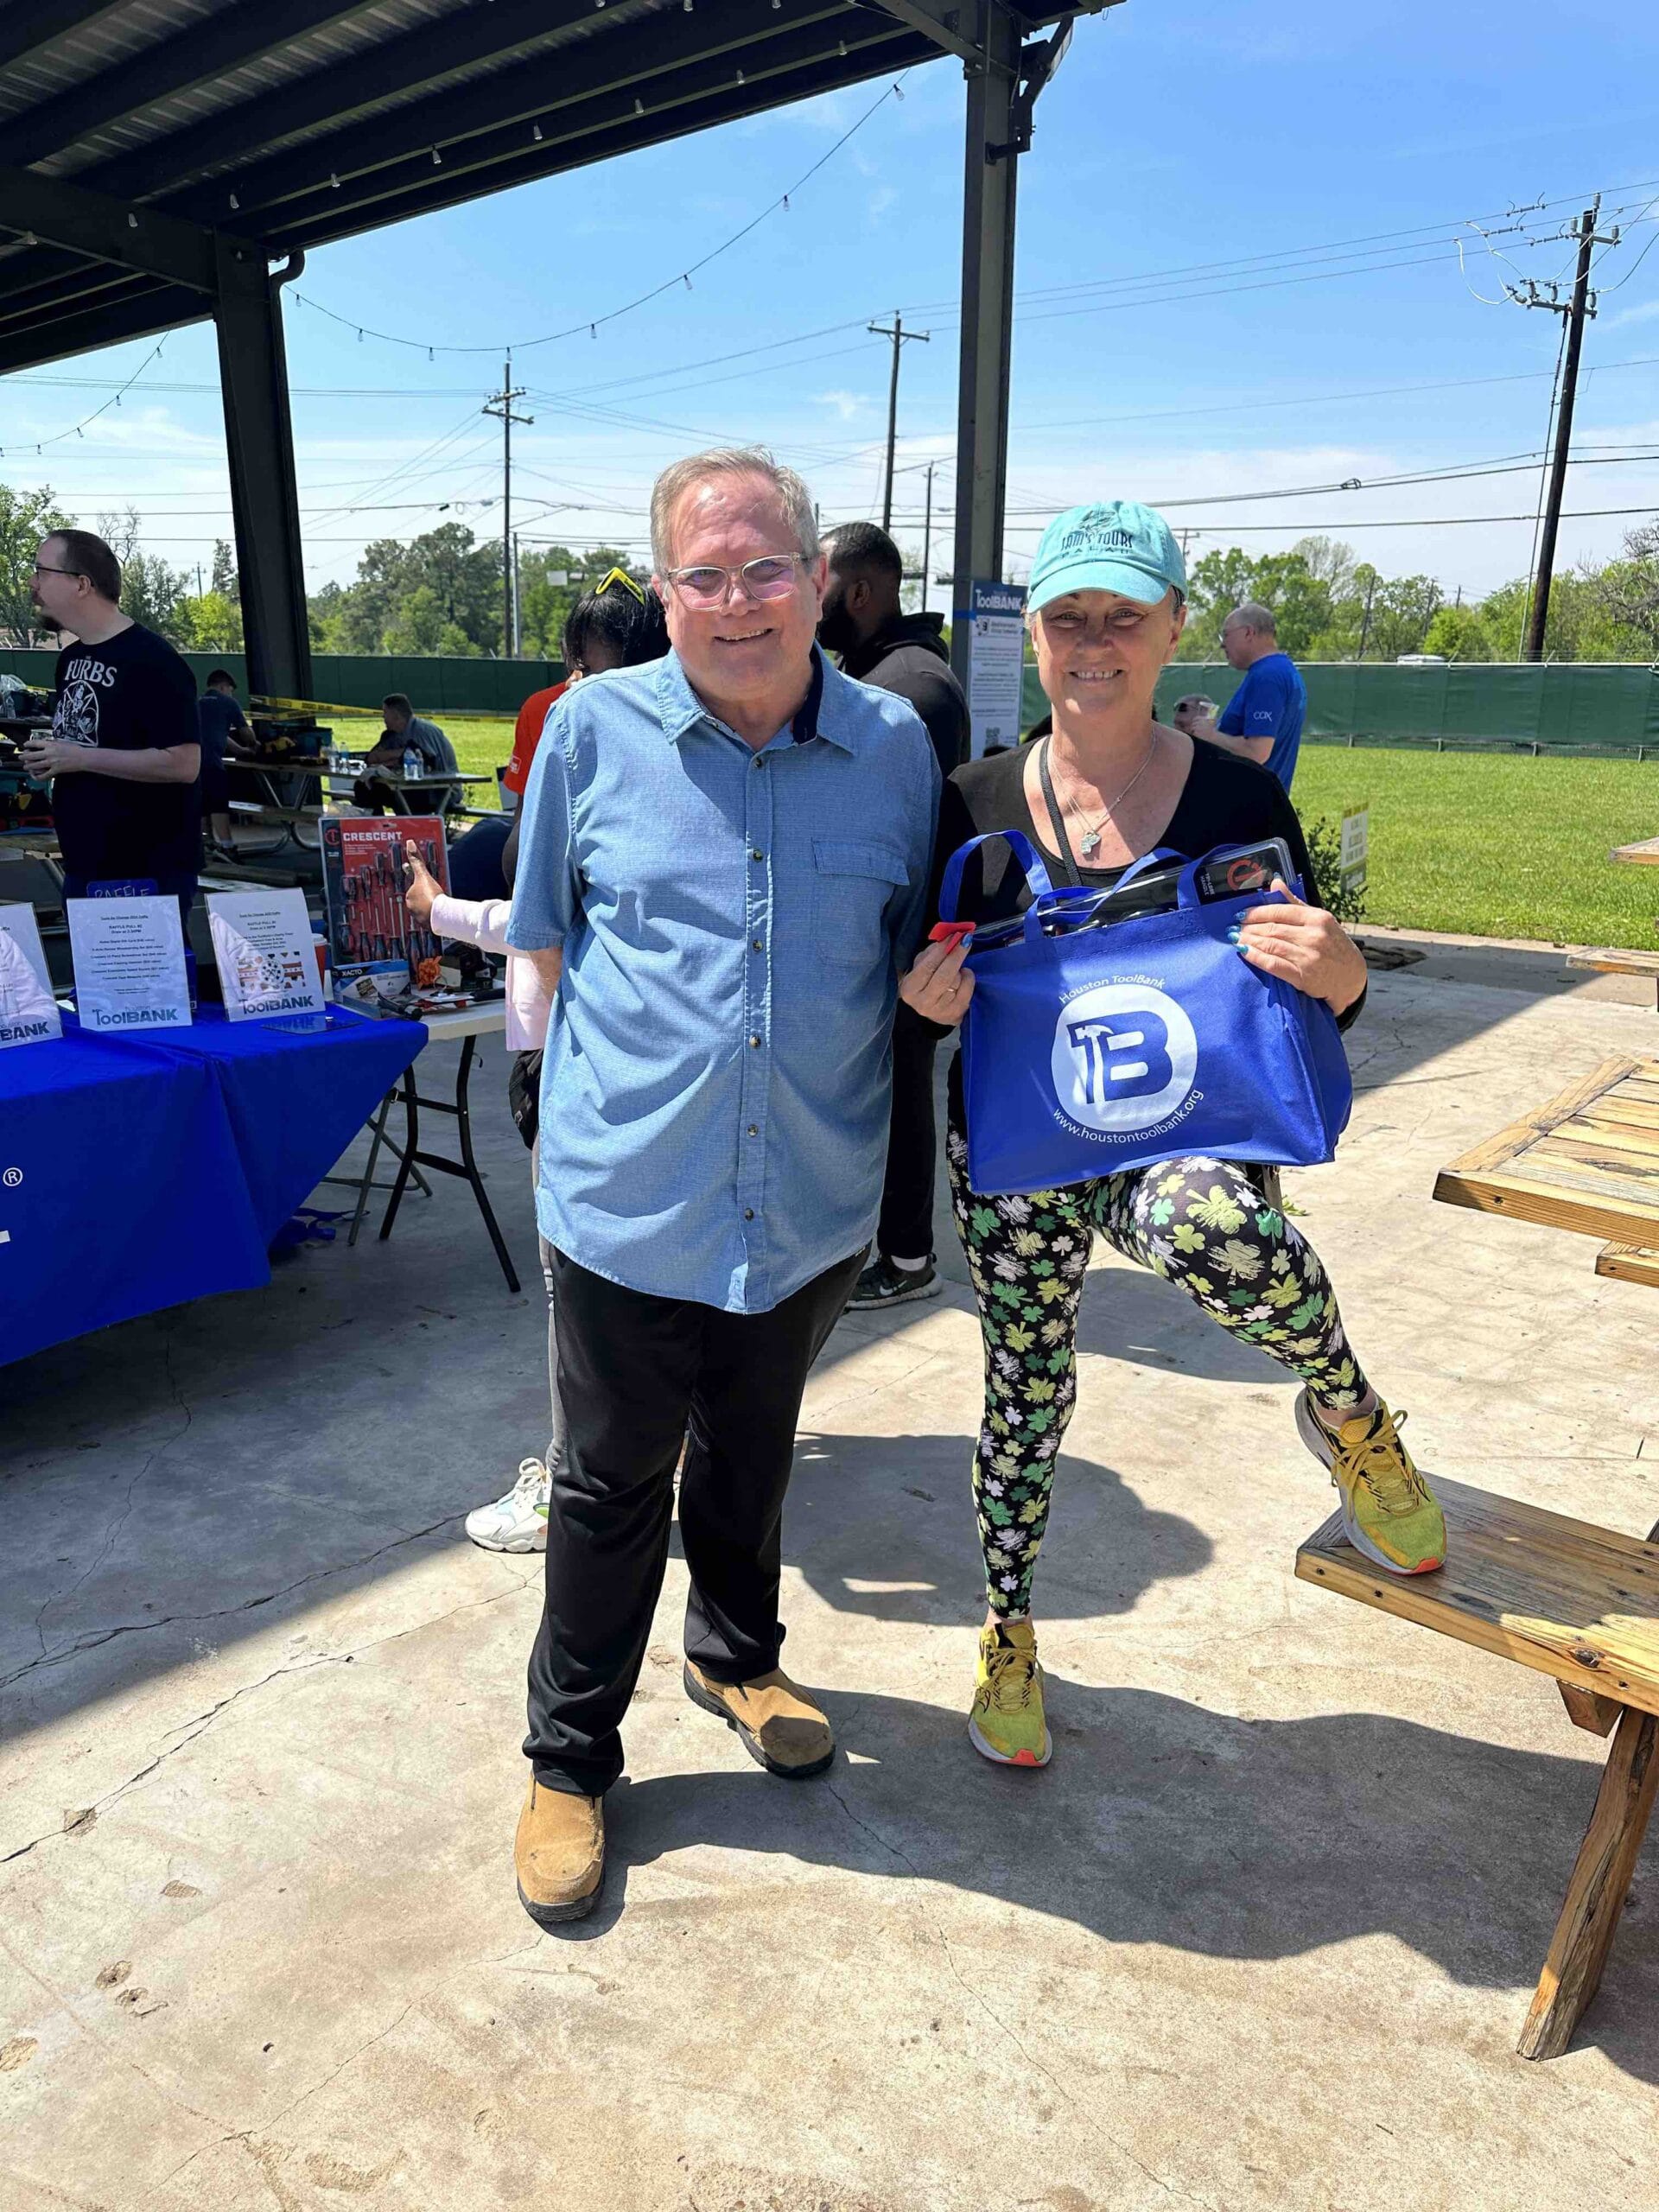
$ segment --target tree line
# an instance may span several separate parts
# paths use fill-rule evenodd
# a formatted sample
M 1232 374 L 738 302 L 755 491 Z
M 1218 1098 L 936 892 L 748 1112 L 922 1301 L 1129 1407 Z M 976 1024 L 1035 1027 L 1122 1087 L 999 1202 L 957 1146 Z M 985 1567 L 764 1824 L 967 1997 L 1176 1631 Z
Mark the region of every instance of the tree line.
M 1465 600 L 1427 575 L 1387 576 L 1338 539 L 1305 537 L 1287 552 L 1255 556 L 1236 546 L 1207 553 L 1192 565 L 1190 613 L 1177 658 L 1186 662 L 1220 659 L 1219 627 L 1234 605 L 1254 600 L 1274 609 L 1281 647 L 1300 661 L 1394 661 L 1402 654 L 1429 653 L 1462 663 L 1517 660 L 1530 592 L 1527 578 L 1516 579 L 1478 599 Z M 308 601 L 313 650 L 327 654 L 498 656 L 502 647 L 502 547 L 454 521 L 410 539 L 379 538 L 365 548 L 352 582 L 327 584 Z M 1659 518 L 1630 530 L 1618 558 L 1558 572 L 1551 593 L 1544 656 L 1558 661 L 1649 661 L 1659 658 Z M 233 548 L 221 539 L 206 568 L 176 568 L 143 546 L 137 513 L 101 514 L 93 525 L 123 559 L 124 610 L 188 652 L 239 651 L 244 639 Z M 519 651 L 525 658 L 558 658 L 564 620 L 576 599 L 613 566 L 647 575 L 620 548 L 550 545 L 524 550 L 518 566 Z M 22 645 L 36 641 L 29 573 L 40 537 L 74 522 L 48 488 L 30 492 L 0 486 L 0 636 Z
M 1177 656 L 1182 661 L 1220 660 L 1220 628 L 1231 607 L 1251 600 L 1274 609 L 1280 647 L 1299 661 L 1393 661 L 1403 655 L 1426 653 L 1466 664 L 1518 660 L 1531 594 L 1528 578 L 1516 578 L 1476 601 L 1448 596 L 1442 584 L 1425 575 L 1388 577 L 1338 539 L 1318 536 L 1302 538 L 1287 553 L 1253 556 L 1236 547 L 1211 552 L 1192 565 L 1190 615 Z M 1627 532 L 1620 557 L 1601 563 L 1586 561 L 1556 575 L 1551 589 L 1544 658 L 1558 661 L 1649 661 L 1659 657 L 1659 521 L 1648 521 Z

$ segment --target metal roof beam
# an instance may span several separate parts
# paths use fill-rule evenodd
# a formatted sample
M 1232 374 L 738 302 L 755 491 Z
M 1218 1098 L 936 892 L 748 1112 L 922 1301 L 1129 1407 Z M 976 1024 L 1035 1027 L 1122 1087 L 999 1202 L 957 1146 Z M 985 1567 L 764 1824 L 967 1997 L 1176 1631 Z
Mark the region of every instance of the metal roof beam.
M 80 355 L 134 338 L 150 337 L 210 316 L 213 308 L 203 296 L 175 287 L 152 287 L 131 298 L 43 321 L 33 319 L 15 328 L 0 327 L 0 375 Z M 7 446 L 9 458 L 27 448 L 21 442 Z
M 932 41 L 938 48 L 982 68 L 988 65 L 989 56 L 980 19 L 992 12 L 1012 17 L 1014 11 L 1001 4 L 1001 0 L 964 0 L 964 5 L 948 5 L 948 0 L 875 0 L 879 9 Z
M 355 63 L 338 64 L 242 104 L 219 116 L 99 164 L 86 173 L 104 189 L 166 193 L 206 168 L 251 156 L 296 133 L 337 130 L 383 107 L 390 97 L 420 91 L 484 60 L 508 55 L 561 29 L 594 21 L 595 9 L 582 0 L 494 0 L 494 4 L 472 8 L 375 46 Z M 612 0 L 598 37 L 602 42 L 616 36 L 639 10 L 626 0 Z M 399 131 L 406 110 L 389 111 L 388 129 Z M 635 35 L 654 41 L 657 32 L 636 30 Z
M 289 203 L 319 194 L 339 194 L 341 208 L 368 203 L 407 186 L 410 165 L 470 167 L 510 149 L 474 143 L 505 133 L 528 148 L 537 126 L 563 137 L 571 112 L 597 102 L 620 102 L 621 113 L 634 113 L 690 95 L 717 79 L 723 86 L 801 56 L 835 53 L 839 43 L 868 44 L 904 34 L 881 10 L 850 16 L 838 0 L 791 0 L 788 14 L 774 10 L 770 0 L 722 0 L 715 34 L 708 11 L 658 16 L 647 36 L 636 29 L 531 58 L 518 67 L 453 88 L 391 111 L 381 131 L 346 129 L 168 199 L 196 213 L 226 208 L 234 192 L 244 222 L 284 239 L 305 224 Z
M 68 37 L 81 26 L 119 4 L 119 0 L 32 0 L 32 4 L 7 10 L 11 20 L 0 23 L 0 68 L 29 58 L 57 41 Z
M 521 128 L 467 162 L 446 160 L 442 172 L 388 180 L 373 203 L 335 209 L 335 194 L 327 194 L 317 205 L 315 219 L 296 217 L 287 227 L 308 246 L 386 226 L 443 207 L 457 205 L 539 179 L 570 171 L 832 90 L 932 58 L 896 22 L 859 45 L 848 39 L 845 56 L 830 41 L 818 54 L 796 57 L 776 72 L 746 71 L 747 85 L 739 87 L 730 72 L 715 89 L 687 84 L 687 72 L 677 73 L 672 94 L 652 103 L 644 118 L 633 115 L 631 99 L 610 105 L 607 112 L 586 111 L 539 145 L 525 145 Z
M 134 204 L 25 168 L 0 164 L 0 201 L 5 228 L 71 251 L 211 294 L 217 289 L 214 232 L 153 207 Z M 238 237 L 226 240 L 232 251 L 264 261 L 264 249 Z
M 22 166 L 35 162 L 166 99 L 211 83 L 309 33 L 361 12 L 372 0 L 283 0 L 280 7 L 267 0 L 251 8 L 235 7 L 191 22 L 161 41 L 9 118 L 3 148 L 9 160 Z M 235 101 L 225 119 L 244 130 L 259 103 Z

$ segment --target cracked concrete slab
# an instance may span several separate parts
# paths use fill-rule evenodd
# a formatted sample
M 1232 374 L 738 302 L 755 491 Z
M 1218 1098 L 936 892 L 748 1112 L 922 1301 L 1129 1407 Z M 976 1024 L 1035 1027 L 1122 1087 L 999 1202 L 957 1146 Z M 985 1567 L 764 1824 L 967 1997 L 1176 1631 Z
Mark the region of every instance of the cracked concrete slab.
M 1512 2047 L 1593 1791 L 1600 1745 L 1570 1728 L 1548 1682 L 1294 1582 L 1292 1556 L 1327 1499 L 1288 1422 L 1292 1387 L 1158 1282 L 1107 1256 L 1093 1268 L 1081 1335 L 1080 1392 L 1038 1587 L 1056 1759 L 1033 1777 L 987 1768 L 965 1742 L 978 1583 L 965 1473 L 978 1410 L 978 1336 L 958 1253 L 936 1303 L 842 1323 L 809 1387 L 786 1531 L 787 1663 L 824 1695 L 842 1752 L 819 1783 L 779 1785 L 681 1693 L 677 1638 L 684 1570 L 672 1559 L 610 1812 L 613 1872 L 601 1910 L 559 1938 L 539 1934 L 516 1904 L 509 1858 L 538 1563 L 472 1549 L 458 1523 L 545 1435 L 538 1301 L 508 1296 L 460 1185 L 406 1206 L 393 1240 L 303 1249 L 268 1287 L 131 1324 L 6 1370 L 0 1699 L 0 2210 L 485 2212 L 534 2202 L 558 2212 L 1133 2212 L 1170 2205 L 1352 2212 L 1641 2202 L 1649 2182 L 1659 2031 L 1659 1893 L 1642 1874 L 1601 1994 L 1567 2058 L 1529 2067 Z M 1652 1012 L 1459 955 L 1378 976 L 1353 1049 L 1360 1096 L 1338 1165 L 1289 1179 L 1361 1347 L 1432 1469 L 1630 1530 L 1659 1518 L 1650 1292 L 1592 1274 L 1592 1243 L 1431 1205 L 1434 1168 L 1606 1055 L 1659 1046 Z M 535 1279 L 524 1161 L 490 1054 L 474 1081 L 483 1156 L 523 1275 Z

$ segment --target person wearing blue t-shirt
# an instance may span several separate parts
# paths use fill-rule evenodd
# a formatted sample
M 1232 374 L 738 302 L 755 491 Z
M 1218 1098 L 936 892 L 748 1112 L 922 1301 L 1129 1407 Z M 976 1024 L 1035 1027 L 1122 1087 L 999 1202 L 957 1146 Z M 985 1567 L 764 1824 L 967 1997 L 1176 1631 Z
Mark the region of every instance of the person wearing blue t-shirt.
M 1296 765 L 1306 713 L 1306 695 L 1303 679 L 1291 658 L 1279 649 L 1273 611 L 1259 603 L 1247 602 L 1232 610 L 1223 626 L 1220 644 L 1230 664 L 1243 672 L 1243 680 L 1213 725 L 1193 724 L 1195 734 L 1266 766 L 1288 794 Z

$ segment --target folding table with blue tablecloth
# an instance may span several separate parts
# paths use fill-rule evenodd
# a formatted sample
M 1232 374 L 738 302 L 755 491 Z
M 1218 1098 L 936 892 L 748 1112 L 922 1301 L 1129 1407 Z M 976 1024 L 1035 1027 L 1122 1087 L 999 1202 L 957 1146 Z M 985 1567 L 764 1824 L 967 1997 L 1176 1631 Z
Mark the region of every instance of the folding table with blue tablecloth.
M 307 1020 L 230 1024 L 218 1008 L 202 1007 L 190 1027 L 119 1038 L 86 1033 L 67 1015 L 63 1038 L 0 1052 L 0 1363 L 118 1321 L 220 1291 L 258 1287 L 270 1280 L 269 1243 L 423 1049 L 427 1034 L 421 1024 L 369 1018 L 340 1007 Z

